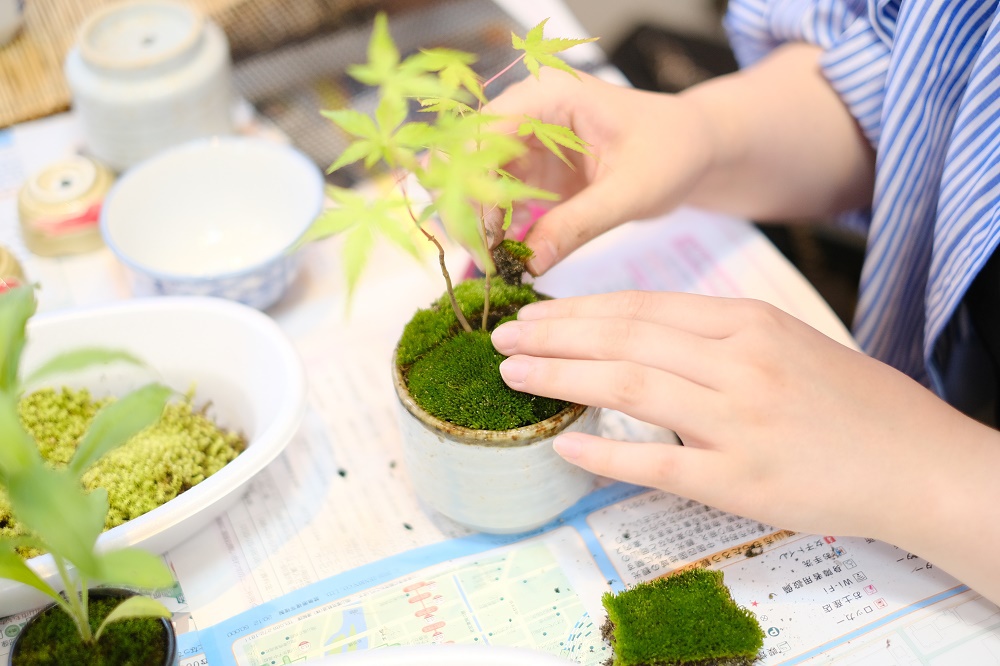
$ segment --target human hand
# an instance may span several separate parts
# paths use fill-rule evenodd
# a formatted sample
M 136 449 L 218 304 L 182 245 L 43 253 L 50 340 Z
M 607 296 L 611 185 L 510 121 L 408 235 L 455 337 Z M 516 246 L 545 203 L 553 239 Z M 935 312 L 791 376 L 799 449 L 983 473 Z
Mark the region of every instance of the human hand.
M 988 438 L 996 459 L 995 433 L 959 413 L 917 383 L 888 366 L 837 343 L 793 317 L 763 302 L 672 293 L 625 292 L 547 301 L 523 307 L 516 322 L 505 323 L 492 334 L 495 347 L 510 357 L 499 366 L 507 384 L 517 390 L 615 409 L 678 432 L 686 445 L 617 442 L 576 433 L 561 435 L 554 446 L 565 459 L 595 473 L 672 492 L 724 510 L 801 532 L 872 536 L 899 544 L 927 544 L 927 539 L 912 532 L 935 522 L 934 511 L 971 486 L 996 495 L 991 474 L 976 481 Z M 956 525 L 955 515 L 944 515 L 940 524 Z
M 527 141 L 528 152 L 507 170 L 529 184 L 557 193 L 561 200 L 532 225 L 524 240 L 536 253 L 528 266 L 533 275 L 541 274 L 588 240 L 624 222 L 651 217 L 678 206 L 709 165 L 709 146 L 703 119 L 697 108 L 681 98 L 616 86 L 580 72 L 578 79 L 559 70 L 542 68 L 539 79 L 530 77 L 510 87 L 483 110 L 506 118 L 504 125 L 513 134 L 525 115 L 548 123 L 568 126 L 589 145 L 592 157 L 565 150 L 565 154 L 575 168 L 571 169 L 533 138 Z

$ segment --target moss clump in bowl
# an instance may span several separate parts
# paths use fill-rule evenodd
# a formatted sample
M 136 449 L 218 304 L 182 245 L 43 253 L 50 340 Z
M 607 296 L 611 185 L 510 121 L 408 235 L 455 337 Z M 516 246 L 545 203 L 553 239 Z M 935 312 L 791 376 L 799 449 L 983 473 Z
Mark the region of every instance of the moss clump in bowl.
M 601 601 L 608 615 L 601 634 L 613 646 L 614 654 L 607 666 L 748 666 L 754 662 L 763 644 L 764 634 L 753 613 L 735 603 L 723 581 L 722 571 L 694 568 L 670 576 L 639 584 L 618 594 L 606 593 Z
M 246 440 L 238 433 L 222 430 L 203 411 L 195 410 L 190 397 L 182 401 L 168 404 L 159 420 L 101 458 L 83 474 L 82 481 L 87 490 L 102 487 L 108 491 L 109 507 L 105 524 L 106 530 L 140 516 L 165 503 L 209 477 L 237 457 L 246 447 Z M 83 435 L 99 409 L 115 398 L 94 399 L 86 389 L 46 388 L 25 395 L 18 402 L 18 411 L 22 425 L 35 440 L 44 459 L 55 467 L 65 466 L 71 459 Z M 0 489 L 0 536 L 16 536 L 22 532 L 13 518 L 5 493 Z M 24 557 L 38 555 L 37 551 L 21 550 Z
M 427 309 L 419 310 L 406 326 L 400 339 L 396 358 L 414 401 L 433 416 L 466 428 L 502 431 L 538 423 L 555 415 L 568 406 L 567 402 L 515 391 L 505 384 L 499 372 L 499 364 L 506 358 L 494 349 L 489 333 L 501 323 L 515 318 L 519 307 L 545 298 L 530 285 L 509 284 L 497 276 L 490 281 L 490 315 L 486 330 L 463 331 L 446 294 Z M 481 319 L 485 301 L 485 279 L 472 279 L 455 286 L 455 298 L 469 322 Z

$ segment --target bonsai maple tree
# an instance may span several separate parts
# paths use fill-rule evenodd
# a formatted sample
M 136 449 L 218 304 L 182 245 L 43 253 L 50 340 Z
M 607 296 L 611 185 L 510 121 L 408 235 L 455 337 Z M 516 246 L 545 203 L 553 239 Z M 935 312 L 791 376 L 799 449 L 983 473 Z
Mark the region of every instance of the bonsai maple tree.
M 528 117 L 520 118 L 516 136 L 497 130 L 497 124 L 508 119 L 485 112 L 487 88 L 520 62 L 536 77 L 542 65 L 576 73 L 555 54 L 593 39 L 544 38 L 544 20 L 522 38 L 512 33 L 512 47 L 521 54 L 504 69 L 485 80 L 471 67 L 478 59 L 474 54 L 446 48 L 424 49 L 403 59 L 389 33 L 386 15 L 377 15 L 368 49 L 368 63 L 351 66 L 347 72 L 361 83 L 378 88 L 378 103 L 373 116 L 351 109 L 326 110 L 322 113 L 353 140 L 328 170 L 328 174 L 360 161 L 368 171 L 386 168 L 395 175 L 395 193 L 370 195 L 344 188 L 329 188 L 328 193 L 337 205 L 321 215 L 301 242 L 345 232 L 344 263 L 349 291 L 354 288 L 378 236 L 382 236 L 412 254 L 419 254 L 411 231 L 415 227 L 425 239 L 436 246 L 450 303 L 464 331 L 473 330 L 456 301 L 453 282 L 445 265 L 443 247 L 426 222 L 438 218 L 449 236 L 469 250 L 489 277 L 496 273 L 486 227 L 488 217 L 502 212 L 504 229 L 509 228 L 514 205 L 525 201 L 558 199 L 554 193 L 525 184 L 503 168 L 527 151 L 523 139 L 532 136 L 573 169 L 563 149 L 589 154 L 586 144 L 569 128 Z M 408 174 L 430 197 L 430 201 L 418 200 L 407 188 Z M 485 330 L 490 312 L 490 280 L 485 281 L 485 305 L 479 327 Z M 429 120 L 409 120 L 414 106 L 424 113 Z

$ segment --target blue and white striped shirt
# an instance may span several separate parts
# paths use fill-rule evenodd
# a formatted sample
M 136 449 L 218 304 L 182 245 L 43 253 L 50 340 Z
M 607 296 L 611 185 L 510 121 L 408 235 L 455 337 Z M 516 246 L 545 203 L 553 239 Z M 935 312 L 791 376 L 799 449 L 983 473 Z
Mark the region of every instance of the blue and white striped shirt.
M 730 0 L 726 24 L 736 56 L 743 66 L 753 63 L 782 42 L 807 41 L 823 47 L 821 70 L 857 120 L 876 152 L 875 192 L 867 224 L 867 247 L 853 332 L 862 348 L 947 396 L 948 353 L 972 334 L 961 304 L 967 289 L 1000 241 L 1000 12 L 995 1 L 957 0 Z

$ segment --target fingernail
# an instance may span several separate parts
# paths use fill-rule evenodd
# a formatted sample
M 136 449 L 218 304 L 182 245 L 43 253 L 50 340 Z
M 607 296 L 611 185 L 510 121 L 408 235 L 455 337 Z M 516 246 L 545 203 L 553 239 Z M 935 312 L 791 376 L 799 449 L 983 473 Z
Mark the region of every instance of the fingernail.
M 526 263 L 526 267 L 531 275 L 537 276 L 550 268 L 554 262 L 556 255 L 556 250 L 554 245 L 547 239 L 543 239 L 538 247 L 533 248 L 534 254 L 530 260 Z
M 514 349 L 520 336 L 520 326 L 515 322 L 509 322 L 500 326 L 493 331 L 491 335 L 491 339 L 494 346 L 501 353 L 508 354 Z
M 512 357 L 503 361 L 499 367 L 502 377 L 507 384 L 513 388 L 517 385 L 523 385 L 530 370 L 531 362 L 521 357 Z
M 563 458 L 569 461 L 578 459 L 582 450 L 582 443 L 580 439 L 575 437 L 570 434 L 566 434 L 555 438 L 553 442 L 553 446 L 556 452 Z

